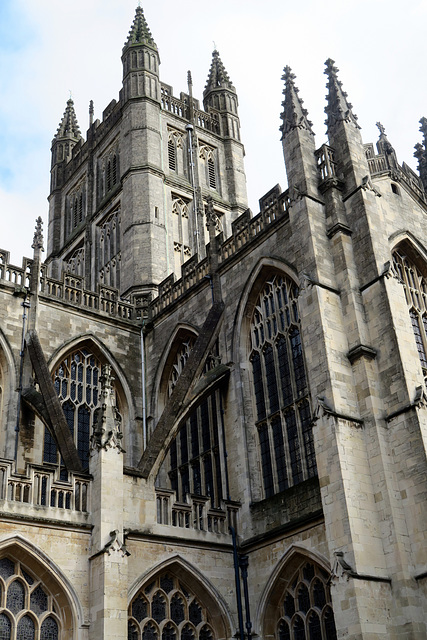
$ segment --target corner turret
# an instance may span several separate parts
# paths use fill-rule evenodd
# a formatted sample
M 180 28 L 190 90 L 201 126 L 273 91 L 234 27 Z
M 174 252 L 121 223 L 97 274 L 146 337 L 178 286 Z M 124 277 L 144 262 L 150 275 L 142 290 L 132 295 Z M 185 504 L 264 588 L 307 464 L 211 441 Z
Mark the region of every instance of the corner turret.
M 286 84 L 283 91 L 285 98 L 282 103 L 283 109 L 281 116 L 283 123 L 281 127 L 283 149 L 289 188 L 297 188 L 300 192 L 313 194 L 317 193 L 318 179 L 317 161 L 315 154 L 315 144 L 312 124 L 308 118 L 308 111 L 302 106 L 303 102 L 298 94 L 298 90 L 295 84 L 295 76 L 290 67 L 286 65 L 282 78 Z
M 325 63 L 326 67 L 325 73 L 328 78 L 327 86 L 328 90 L 327 101 L 327 106 L 325 107 L 327 131 L 330 146 L 333 150 L 337 164 L 337 172 L 340 179 L 344 181 L 344 190 L 350 192 L 359 187 L 365 177 L 369 175 L 369 170 L 357 117 L 353 112 L 351 103 L 347 100 L 347 95 L 342 88 L 342 84 L 338 79 L 337 73 L 339 70 L 332 59 L 328 59 Z
M 123 73 L 123 98 L 124 102 L 132 98 L 148 97 L 160 102 L 159 70 L 160 60 L 157 47 L 147 23 L 142 9 L 139 5 L 136 10 L 135 17 L 122 53 Z
M 70 97 L 68 101 L 61 121 L 52 142 L 51 153 L 52 151 L 52 160 L 51 164 L 52 168 L 57 164 L 63 161 L 68 162 L 71 157 L 73 148 L 82 138 L 76 115 L 72 98 Z M 53 184 L 51 189 L 55 188 Z
M 212 61 L 203 95 L 203 101 L 204 107 L 207 112 L 211 109 L 214 109 L 221 113 L 222 129 L 223 135 L 240 140 L 240 124 L 238 116 L 238 101 L 236 89 L 233 85 L 218 52 L 215 48 L 212 55 Z

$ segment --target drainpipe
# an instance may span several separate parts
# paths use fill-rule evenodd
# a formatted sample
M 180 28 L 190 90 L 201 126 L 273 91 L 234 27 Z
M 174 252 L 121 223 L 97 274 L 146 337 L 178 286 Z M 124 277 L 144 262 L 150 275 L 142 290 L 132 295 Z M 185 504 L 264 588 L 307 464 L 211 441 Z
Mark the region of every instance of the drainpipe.
M 17 471 L 18 446 L 20 426 L 21 404 L 24 361 L 25 339 L 26 331 L 27 309 L 29 309 L 31 305 L 28 299 L 29 292 L 26 290 L 23 302 L 20 304 L 23 308 L 22 325 L 21 347 L 20 354 L 20 362 L 19 383 L 18 390 L 17 413 L 17 417 L 15 429 L 15 449 L 14 453 L 15 469 Z
M 239 636 L 240 640 L 245 640 L 242 603 L 240 579 L 239 574 L 239 559 L 237 549 L 237 537 L 235 528 L 230 523 L 229 528 L 232 537 L 234 569 L 236 590 L 236 601 L 238 614 L 239 632 Z M 224 419 L 224 412 L 222 402 L 221 392 L 219 393 L 220 401 L 221 431 L 224 452 L 225 466 L 225 476 L 227 501 L 231 501 L 229 483 L 228 464 L 227 460 L 228 456 L 226 446 Z
M 245 604 L 246 628 L 247 636 L 247 640 L 251 640 L 252 634 L 252 624 L 250 614 L 249 594 L 248 587 L 248 571 L 249 559 L 247 555 L 240 555 L 239 561 L 243 583 L 244 594 Z
M 143 450 L 145 451 L 147 443 L 147 436 L 146 413 L 146 392 L 145 369 L 145 350 L 143 328 L 144 330 L 144 321 L 143 319 L 140 333 L 141 347 L 141 370 L 142 392 L 142 409 L 143 431 Z

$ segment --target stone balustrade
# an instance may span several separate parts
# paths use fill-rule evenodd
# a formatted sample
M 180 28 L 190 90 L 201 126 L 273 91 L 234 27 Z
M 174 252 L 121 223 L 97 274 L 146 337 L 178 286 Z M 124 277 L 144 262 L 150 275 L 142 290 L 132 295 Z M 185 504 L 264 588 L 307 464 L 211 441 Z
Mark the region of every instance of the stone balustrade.
M 0 501 L 7 503 L 20 503 L 25 505 L 42 507 L 46 508 L 46 517 L 57 517 L 57 512 L 54 516 L 50 510 L 62 510 L 82 514 L 88 513 L 90 509 L 90 481 L 87 477 L 69 472 L 67 481 L 62 481 L 57 478 L 57 469 L 48 470 L 44 467 L 33 465 L 28 465 L 26 474 L 18 474 L 13 472 L 13 461 L 0 460 Z
M 156 488 L 157 514 L 157 523 L 173 527 L 203 531 L 225 535 L 229 535 L 229 526 L 236 526 L 236 516 L 238 509 L 238 504 L 224 501 L 223 500 L 220 508 L 213 508 L 208 497 L 193 495 L 186 495 L 186 502 L 175 502 L 175 492 L 171 490 Z

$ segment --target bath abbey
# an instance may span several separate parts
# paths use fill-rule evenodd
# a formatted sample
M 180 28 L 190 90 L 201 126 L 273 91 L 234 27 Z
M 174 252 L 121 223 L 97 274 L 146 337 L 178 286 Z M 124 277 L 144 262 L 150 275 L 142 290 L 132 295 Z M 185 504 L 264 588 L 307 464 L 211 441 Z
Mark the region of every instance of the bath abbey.
M 218 51 L 214 50 L 202 99 L 193 95 L 191 73 L 181 93 L 161 80 L 159 50 L 142 8 L 138 6 L 122 51 L 123 81 L 118 101 L 112 100 L 98 121 L 91 103 L 89 129 L 82 135 L 71 97 L 53 137 L 48 229 L 37 219 L 31 256 L 14 266 L 6 249 L 0 252 L 0 640 L 417 640 L 427 639 L 427 119 L 421 118 L 420 139 L 414 141 L 419 173 L 400 160 L 381 122 L 376 143 L 365 142 L 333 59 L 326 62 L 327 95 L 325 105 L 328 142 L 318 147 L 291 68 L 284 68 L 281 135 L 287 179 L 285 192 L 272 178 L 272 188 L 259 199 L 259 212 L 248 209 L 237 93 Z

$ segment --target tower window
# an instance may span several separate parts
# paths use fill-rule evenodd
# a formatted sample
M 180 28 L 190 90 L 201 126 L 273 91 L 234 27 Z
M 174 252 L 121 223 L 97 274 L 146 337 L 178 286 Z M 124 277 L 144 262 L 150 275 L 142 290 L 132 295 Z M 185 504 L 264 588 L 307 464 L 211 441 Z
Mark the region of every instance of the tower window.
M 216 177 L 215 166 L 213 158 L 209 155 L 208 162 L 208 169 L 209 187 L 213 189 L 216 189 Z
M 176 171 L 176 152 L 175 143 L 171 136 L 168 142 L 168 159 L 169 169 L 172 171 Z
M 317 474 L 311 424 L 311 415 L 297 304 L 298 287 L 288 278 L 275 274 L 267 280 L 256 302 L 251 325 L 251 352 L 253 395 L 259 441 L 261 466 L 265 498 Z

